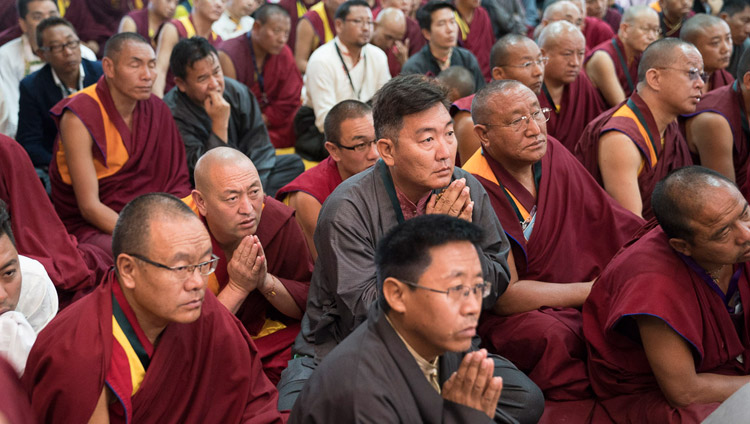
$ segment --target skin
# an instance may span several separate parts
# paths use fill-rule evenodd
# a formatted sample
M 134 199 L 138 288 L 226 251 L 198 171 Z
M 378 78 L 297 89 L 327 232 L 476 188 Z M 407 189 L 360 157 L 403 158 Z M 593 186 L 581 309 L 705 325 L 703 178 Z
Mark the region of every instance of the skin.
M 429 31 L 422 29 L 422 34 L 427 41 L 431 52 L 436 57 L 450 57 L 453 47 L 457 45 L 458 25 L 455 19 L 455 16 L 450 8 L 442 8 L 431 13 L 431 26 Z M 446 69 L 451 64 L 447 63 Z
M 608 6 L 607 0 L 586 0 L 586 15 L 598 18 L 603 19 L 606 14 Z
M 540 30 L 549 24 L 556 21 L 564 20 L 580 28 L 583 26 L 583 17 L 579 8 L 574 3 L 567 1 L 560 1 L 562 2 L 553 3 L 544 13 L 541 25 Z
M 721 69 L 726 69 L 730 63 L 733 45 L 730 28 L 725 22 L 724 22 L 704 28 L 694 42 L 702 56 L 704 63 L 704 71 L 709 74 Z M 707 86 L 706 91 L 709 91 Z
M 226 10 L 232 19 L 237 22 L 244 16 L 248 16 L 252 14 L 260 5 L 257 0 L 228 0 L 226 3 Z
M 384 51 L 390 51 L 395 45 L 397 49 L 396 57 L 402 66 L 408 59 L 408 52 L 409 40 L 402 42 L 406 33 L 406 21 L 403 13 L 396 9 L 384 9 L 379 14 L 375 26 L 372 39 L 372 43 Z
M 733 44 L 737 45 L 741 45 L 746 38 L 750 37 L 750 6 L 749 6 L 731 16 L 727 13 L 722 13 L 718 16 L 727 22 L 730 28 L 731 34 L 732 34 Z
M 554 40 L 548 38 L 546 43 L 541 48 L 542 55 L 550 58 L 544 72 L 544 82 L 555 104 L 560 103 L 565 85 L 569 84 L 575 81 L 581 71 L 585 54 L 585 40 L 580 32 L 576 31 L 566 31 L 561 33 L 560 37 Z
M 456 0 L 455 5 L 459 13 L 464 20 L 469 24 L 473 21 L 473 15 L 476 8 L 480 7 L 482 1 L 478 0 Z
M 149 32 L 156 32 L 162 24 L 173 18 L 175 13 L 178 2 L 177 0 L 153 0 L 149 2 L 148 9 L 148 18 Z M 137 32 L 137 27 L 134 20 L 127 15 L 122 18 L 118 29 L 118 33 L 125 32 Z M 156 45 L 151 46 L 156 48 Z
M 704 269 L 711 270 L 721 266 L 718 285 L 725 294 L 732 274 L 732 264 L 750 261 L 750 214 L 747 203 L 738 190 L 726 182 L 715 180 L 711 187 L 705 187 L 700 200 L 701 204 L 689 221 L 694 233 L 694 241 L 671 238 L 668 243 L 680 253 L 690 256 Z M 662 391 L 668 402 L 675 407 L 682 407 L 696 403 L 722 402 L 750 380 L 750 376 L 731 376 L 708 373 L 697 373 L 693 353 L 687 342 L 659 318 L 639 315 L 636 319 L 646 356 Z
M 267 261 L 261 243 L 256 234 L 263 212 L 264 193 L 257 171 L 251 161 L 240 152 L 229 148 L 217 148 L 204 155 L 196 166 L 195 176 L 197 189 L 193 190 L 192 195 L 200 213 L 206 220 L 209 230 L 223 251 L 228 261 L 227 267 L 229 281 L 216 298 L 235 314 L 248 295 L 255 290 L 259 290 L 276 309 L 290 317 L 300 319 L 303 314 L 287 290 L 276 277 L 267 272 Z M 276 291 L 276 296 L 265 296 L 271 290 Z
M 10 311 L 14 311 L 18 303 L 21 291 L 22 277 L 18 255 L 17 251 L 10 239 L 5 233 L 0 236 L 0 315 Z
M 81 51 L 79 47 L 73 48 L 64 48 L 63 51 L 57 53 L 50 51 L 40 51 L 40 57 L 50 64 L 60 79 L 69 87 L 78 88 L 80 71 L 81 55 Z M 56 26 L 47 28 L 43 33 L 40 42 L 40 46 L 45 47 L 53 47 L 60 46 L 79 39 L 72 29 L 64 25 L 58 25 Z
M 100 202 L 98 183 L 92 151 L 92 137 L 80 119 L 70 111 L 66 111 L 60 121 L 60 140 L 65 150 L 73 188 L 79 208 L 84 219 L 104 233 L 111 234 L 118 216 L 117 212 Z M 132 128 L 132 114 L 138 101 L 149 99 L 155 76 L 155 59 L 153 50 L 149 44 L 129 41 L 123 44 L 121 51 L 112 58 L 106 57 L 102 60 L 103 70 L 115 107 L 128 127 Z
M 430 361 L 448 351 L 457 352 L 469 350 L 472 338 L 476 331 L 476 327 L 481 309 L 481 295 L 471 294 L 457 303 L 444 294 L 422 289 L 414 289 L 391 277 L 384 281 L 383 294 L 391 307 L 388 316 L 396 330 L 419 355 Z M 489 417 L 493 417 L 502 386 L 502 378 L 492 376 L 494 367 L 485 350 L 467 354 L 458 370 L 444 383 L 441 394 L 444 398 L 485 412 Z M 482 271 L 477 251 L 469 241 L 449 243 L 429 249 L 431 262 L 416 283 L 434 289 L 443 290 L 460 285 L 473 286 L 482 282 Z
M 339 41 L 345 46 L 349 53 L 354 65 L 359 61 L 362 47 L 368 43 L 372 36 L 373 25 L 372 14 L 369 8 L 362 6 L 355 6 L 350 8 L 348 16 L 345 20 L 335 19 L 335 25 Z M 363 24 L 368 22 L 371 24 Z
M 223 98 L 224 86 L 224 76 L 217 55 L 213 54 L 197 61 L 191 66 L 187 66 L 185 79 L 175 76 L 175 83 L 179 90 L 184 93 L 196 104 L 204 108 L 211 120 L 212 132 L 226 143 L 228 139 L 228 125 L 231 112 L 231 105 Z
M 23 33 L 28 37 L 32 51 L 36 51 L 38 47 L 36 36 L 36 29 L 39 23 L 45 19 L 54 16 L 60 16 L 55 2 L 48 0 L 38 0 L 27 3 L 27 13 L 25 17 L 18 20 L 19 25 Z
M 312 24 L 306 19 L 299 19 L 297 24 L 294 57 L 300 74 L 305 74 L 307 63 L 311 54 L 319 45 L 323 44 L 323 40 L 319 40 L 315 33 Z M 325 7 L 327 13 L 332 16 L 340 5 L 344 3 L 344 0 L 323 0 Z M 328 22 L 333 25 L 333 22 Z
M 491 115 L 491 121 L 474 126 L 476 133 L 481 141 L 484 151 L 497 161 L 536 198 L 538 194 L 535 184 L 532 165 L 542 159 L 547 150 L 547 139 L 546 122 L 539 123 L 531 118 L 526 128 L 518 132 L 505 125 L 522 116 L 529 116 L 540 109 L 537 97 L 531 90 L 524 86 L 515 86 L 494 95 L 486 104 L 489 109 L 497 112 Z M 511 275 L 509 286 L 493 307 L 494 312 L 500 315 L 508 315 L 535 310 L 543 306 L 566 307 L 581 307 L 590 291 L 592 282 L 553 284 L 546 282 L 519 279 L 511 251 L 508 258 Z
M 345 180 L 352 176 L 373 166 L 379 157 L 375 144 L 371 145 L 369 149 L 364 152 L 351 151 L 340 147 L 330 141 L 326 141 L 325 146 L 331 156 L 336 163 L 338 171 L 342 179 Z M 288 204 L 297 211 L 296 218 L 304 234 L 313 259 L 317 259 L 317 252 L 314 245 L 313 237 L 317 224 L 318 215 L 322 206 L 315 197 L 301 191 L 297 191 L 289 194 L 288 198 Z M 366 142 L 375 140 L 375 135 L 372 114 L 360 117 L 344 120 L 340 126 L 341 139 L 338 144 L 350 147 Z
M 640 83 L 637 90 L 651 110 L 659 130 L 659 136 L 663 137 L 667 126 L 680 115 L 694 112 L 701 95 L 704 83 L 701 79 L 691 81 L 685 71 L 691 68 L 703 69 L 703 63 L 699 52 L 693 47 L 679 46 L 669 53 L 674 59 L 670 61 L 675 69 L 662 69 L 652 68 L 647 71 L 645 81 Z M 605 190 L 624 207 L 639 216 L 643 216 L 642 201 L 637 180 L 643 158 L 637 148 L 628 137 L 618 131 L 610 131 L 600 138 L 598 161 Z
M 677 23 L 682 19 L 690 12 L 692 5 L 692 1 L 688 0 L 660 0 L 659 3 L 666 19 L 670 23 Z

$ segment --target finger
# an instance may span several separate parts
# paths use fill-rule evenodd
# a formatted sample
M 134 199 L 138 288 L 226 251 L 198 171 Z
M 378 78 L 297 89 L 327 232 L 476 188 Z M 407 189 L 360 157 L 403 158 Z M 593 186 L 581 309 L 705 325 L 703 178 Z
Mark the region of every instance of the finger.
M 458 217 L 471 200 L 469 195 L 470 191 L 469 187 L 463 187 L 456 199 L 450 204 L 449 215 Z
M 481 360 L 477 375 L 472 388 L 472 393 L 475 398 L 478 398 L 482 396 L 486 390 L 488 382 L 491 380 L 494 368 L 494 362 L 490 359 L 486 358 Z
M 441 393 L 445 396 L 450 396 L 454 387 L 455 382 L 456 380 L 457 372 L 454 371 L 451 375 L 443 384 L 441 388 Z
M 427 214 L 432 214 L 434 210 L 438 200 L 438 194 L 433 194 L 428 201 L 425 212 Z
M 459 218 L 463 219 L 467 221 L 471 222 L 472 218 L 474 203 L 472 200 L 468 205 L 465 206 L 463 210 L 459 216 Z
M 473 352 L 471 360 L 466 368 L 465 372 L 461 381 L 463 388 L 467 393 L 471 393 L 481 367 L 481 357 L 478 352 Z
M 493 417 L 496 408 L 502 391 L 503 383 L 502 377 L 493 377 L 490 381 L 485 392 L 482 397 L 481 401 L 483 409 L 490 417 Z
M 465 186 L 465 180 L 464 178 L 453 181 L 443 193 L 441 199 L 444 205 L 452 205 L 460 195 Z

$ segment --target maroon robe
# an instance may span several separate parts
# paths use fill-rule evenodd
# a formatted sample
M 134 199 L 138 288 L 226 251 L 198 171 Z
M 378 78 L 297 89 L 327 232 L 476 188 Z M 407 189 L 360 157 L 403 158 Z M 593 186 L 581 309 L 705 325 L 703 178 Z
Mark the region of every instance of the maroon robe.
M 622 18 L 622 14 L 617 10 L 613 7 L 609 7 L 604 17 L 603 16 L 603 21 L 607 23 L 616 35 L 619 30 L 620 25 Z
M 676 120 L 669 124 L 665 130 L 663 146 L 660 141 L 658 128 L 651 112 L 646 104 L 636 92 L 626 101 L 603 113 L 588 125 L 575 147 L 574 153 L 577 158 L 599 183 L 603 186 L 598 160 L 599 138 L 605 133 L 611 131 L 618 131 L 628 136 L 638 149 L 645 163 L 638 177 L 638 182 L 642 203 L 642 215 L 647 221 L 653 217 L 653 212 L 651 208 L 651 197 L 655 184 L 664 177 L 672 170 L 693 164 L 689 150 Z M 642 126 L 646 129 L 647 134 L 641 134 L 634 119 L 622 116 L 612 116 L 622 109 L 637 109 L 643 118 Z
M 104 75 L 96 84 L 95 93 L 99 100 L 82 91 L 61 101 L 50 112 L 58 120 L 68 109 L 83 122 L 93 139 L 92 150 L 94 160 L 106 165 L 109 156 L 105 123 L 101 112 L 103 108 L 119 134 L 129 157 L 119 171 L 112 175 L 98 179 L 99 200 L 117 213 L 132 199 L 142 194 L 154 192 L 167 192 L 181 198 L 189 194 L 190 190 L 184 146 L 170 110 L 163 101 L 153 95 L 147 100 L 137 102 L 132 118 L 132 130 L 128 127 L 117 111 Z M 101 231 L 84 219 L 80 212 L 72 185 L 63 181 L 58 162 L 59 136 L 53 145 L 53 158 L 49 170 L 52 191 L 51 196 L 56 210 L 69 232 L 85 243 L 88 239 L 106 249 L 106 238 Z M 104 250 L 110 251 L 111 247 Z
M 282 419 L 276 407 L 278 394 L 263 373 L 255 346 L 240 322 L 208 291 L 205 296 L 200 317 L 190 324 L 170 323 L 161 334 L 141 386 L 132 397 L 132 422 L 187 423 L 209 422 L 218 423 L 243 422 L 266 423 L 281 423 Z M 94 410 L 105 382 L 113 350 L 112 313 L 112 284 L 119 284 L 113 269 L 99 288 L 58 315 L 39 335 L 30 353 L 22 383 L 29 394 L 32 406 L 40 422 L 87 422 Z
M 404 40 L 409 40 L 409 58 L 418 52 L 428 43 L 422 34 L 421 29 L 417 21 L 410 17 L 406 17 L 406 32 Z
M 684 117 L 689 118 L 705 112 L 717 113 L 723 117 L 729 125 L 733 136 L 733 163 L 735 170 L 735 179 L 737 186 L 742 187 L 747 183 L 747 167 L 750 160 L 750 131 L 743 117 L 745 113 L 743 96 L 737 87 L 735 82 L 707 93 L 698 104 L 694 113 Z M 695 162 L 699 164 L 699 157 L 694 155 Z
M 464 34 L 459 24 L 458 45 L 467 49 L 473 53 L 485 78 L 486 82 L 492 80 L 490 61 L 490 52 L 494 44 L 495 40 L 493 29 L 488 13 L 482 6 L 475 8 L 471 23 L 469 25 L 469 34 Z
M 312 274 L 313 264 L 304 236 L 295 218 L 293 209 L 266 195 L 260 221 L 255 234 L 259 239 L 266 257 L 267 265 L 267 272 L 278 278 L 290 294 L 299 308 L 304 312 L 306 308 L 307 296 Z M 282 322 L 287 327 L 269 335 L 254 339 L 264 371 L 274 385 L 279 381 L 281 372 L 287 367 L 287 363 L 291 358 L 291 347 L 300 329 L 300 321 L 286 316 L 275 309 L 271 303 L 256 289 L 248 295 L 236 314 L 250 335 L 256 336 L 263 327 L 267 317 Z M 229 281 L 226 256 L 212 235 L 213 251 L 220 259 L 216 272 L 219 288 L 223 289 Z
M 16 24 L 0 32 L 0 46 L 21 36 L 23 33 L 18 24 Z
M 573 82 L 565 86 L 562 97 L 559 112 L 556 107 L 544 83 L 538 97 L 540 107 L 551 109 L 550 119 L 547 123 L 547 133 L 557 139 L 567 148 L 572 151 L 577 141 L 588 123 L 606 109 L 600 93 L 593 85 L 582 70 Z
M 297 24 L 301 15 L 298 14 L 298 3 L 304 4 L 304 9 L 306 12 L 309 6 L 301 0 L 280 0 L 277 4 L 281 7 L 285 9 L 289 15 L 291 21 L 291 25 L 288 39 L 287 44 L 292 51 L 294 51 L 296 39 L 296 30 Z
M 709 80 L 709 84 L 708 92 L 712 91 L 725 86 L 731 85 L 735 80 L 734 76 L 725 69 L 720 69 L 715 71 L 710 75 Z
M 613 38 L 615 34 L 607 23 L 598 18 L 587 16 L 584 20 L 583 34 L 586 41 L 586 47 L 587 53 L 600 44 Z
M 638 67 L 640 60 L 641 54 L 637 55 L 629 66 L 627 65 L 624 45 L 616 34 L 613 38 L 600 44 L 590 51 L 587 55 L 585 62 L 588 62 L 595 52 L 602 51 L 608 54 L 613 62 L 617 78 L 624 92 L 626 97 L 629 97 L 635 89 L 638 79 Z
M 78 36 L 82 41 L 96 41 L 99 45 L 99 57 L 103 54 L 104 46 L 107 40 L 116 33 L 122 17 L 131 11 L 137 9 L 136 0 L 110 0 L 106 1 L 98 0 L 72 0 L 65 11 L 64 18 L 70 22 L 75 28 Z M 146 8 L 148 1 L 143 1 L 144 8 Z
M 306 19 L 312 25 L 315 35 L 317 38 L 317 43 L 311 51 L 311 53 L 320 46 L 325 43 L 325 25 L 319 14 L 315 10 L 310 10 L 300 19 Z M 330 11 L 326 8 L 324 8 L 331 31 L 334 37 L 337 35 L 335 25 L 334 15 L 335 11 Z
M 681 29 L 684 22 L 690 18 L 695 15 L 695 11 L 690 10 L 686 16 L 677 24 L 673 26 L 668 25 L 665 19 L 663 11 L 658 13 L 660 23 L 661 35 L 664 37 L 670 37 L 679 38 Z
M 163 26 L 163 23 L 155 32 L 152 38 L 149 33 L 149 29 L 148 8 L 144 8 L 142 9 L 133 11 L 127 14 L 134 22 L 136 26 L 136 32 L 140 35 L 151 42 L 152 47 L 156 49 L 157 45 L 158 37 Z
M 464 111 L 470 113 L 471 113 L 471 107 L 475 93 L 457 100 L 452 104 L 450 108 L 450 112 L 451 116 L 453 116 L 460 111 Z
M 474 174 L 486 190 L 495 211 L 511 243 L 519 279 L 544 281 L 550 284 L 589 281 L 596 277 L 614 255 L 643 224 L 643 220 L 623 208 L 602 189 L 568 150 L 552 137 L 548 137 L 547 152 L 537 166 L 541 176 L 536 199 L 496 161 L 484 152 L 476 154 L 463 168 L 472 171 L 482 170 Z M 478 332 L 486 346 L 493 352 L 502 354 L 528 375 L 543 391 L 547 400 L 574 400 L 590 398 L 591 394 L 586 369 L 586 354 L 581 325 L 581 315 L 578 309 L 545 307 L 538 310 L 502 317 L 491 313 L 484 315 Z M 519 219 L 505 189 L 510 190 L 528 212 L 536 205 L 536 217 L 533 230 L 527 241 L 524 235 Z M 488 167 L 481 168 L 471 164 L 478 159 L 486 161 Z
M 266 126 L 271 141 L 275 148 L 293 147 L 296 139 L 294 132 L 293 121 L 297 111 L 301 105 L 300 95 L 303 84 L 302 77 L 297 69 L 292 51 L 286 45 L 278 55 L 267 55 L 259 77 L 256 73 L 250 41 L 251 32 L 245 34 L 223 42 L 219 45 L 219 49 L 225 52 L 232 60 L 236 73 L 236 79 L 246 85 L 259 102 L 262 112 L 266 117 Z
M 0 4 L 0 32 L 4 31 L 15 26 L 18 26 L 18 19 L 19 17 L 17 11 L 16 2 L 9 1 L 5 1 Z M 0 46 L 2 43 L 0 41 Z
M 30 406 L 27 394 L 21 385 L 16 370 L 9 362 L 0 356 L 0 416 L 6 419 L 10 424 L 32 424 L 36 423 L 33 412 Z
M 386 55 L 388 62 L 389 72 L 391 77 L 395 77 L 399 75 L 401 71 L 402 66 L 397 57 L 395 53 L 396 49 L 395 44 L 391 49 L 385 50 Z
M 81 295 L 94 287 L 113 263 L 111 255 L 93 245 L 78 242 L 74 236 L 69 235 L 50 201 L 26 152 L 18 143 L 0 133 L 0 198 L 7 204 L 17 249 L 20 254 L 33 258 L 42 264 L 53 282 L 59 294 L 61 308 L 67 305 L 75 295 Z
M 322 205 L 328 197 L 342 181 L 336 162 L 329 156 L 320 163 L 297 177 L 292 181 L 276 192 L 276 200 L 282 201 L 291 193 L 299 191 L 306 193 L 313 197 Z
M 658 226 L 615 257 L 594 285 L 583 309 L 583 325 L 589 353 L 589 370 L 592 386 L 600 401 L 601 406 L 613 421 L 620 423 L 636 423 L 640 422 L 671 423 L 699 422 L 717 407 L 720 403 L 694 404 L 684 408 L 673 408 L 668 404 L 657 383 L 639 338 L 637 326 L 632 315 L 647 315 L 661 319 L 685 340 L 694 356 L 696 372 L 729 375 L 748 375 L 750 371 L 750 346 L 749 342 L 750 316 L 745 310 L 743 321 L 744 326 L 740 336 L 723 300 L 712 287 L 669 246 L 667 237 Z M 750 305 L 750 286 L 747 278 L 750 268 L 746 262 L 737 266 L 742 269 L 738 287 L 742 305 Z M 743 354 L 744 364 L 735 359 Z

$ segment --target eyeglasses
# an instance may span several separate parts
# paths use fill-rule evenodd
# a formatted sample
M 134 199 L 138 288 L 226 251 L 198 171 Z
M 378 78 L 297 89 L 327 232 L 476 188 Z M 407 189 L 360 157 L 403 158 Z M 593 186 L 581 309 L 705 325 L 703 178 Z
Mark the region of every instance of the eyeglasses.
M 172 267 L 156 262 L 138 254 L 128 254 L 134 257 L 153 266 L 169 270 L 175 272 L 178 277 L 185 279 L 191 276 L 196 269 L 197 269 L 200 274 L 206 276 L 211 274 L 216 270 L 219 257 L 214 254 L 211 255 L 212 259 L 198 264 Z
M 522 116 L 514 120 L 507 124 L 481 124 L 488 127 L 497 126 L 505 127 L 509 127 L 516 132 L 524 130 L 529 127 L 528 126 L 531 118 L 539 124 L 546 122 L 550 119 L 551 112 L 551 108 L 543 108 L 539 110 L 528 115 Z
M 371 140 L 373 141 L 369 141 L 357 144 L 353 146 L 345 146 L 338 143 L 335 143 L 337 146 L 347 150 L 359 152 L 357 153 L 363 153 L 367 151 L 371 146 L 377 142 L 377 140 Z
M 536 64 L 537 65 L 541 67 L 545 67 L 548 62 L 549 58 L 547 57 L 542 57 L 540 58 L 532 61 L 528 61 L 520 65 L 500 65 L 500 67 L 510 67 L 527 69 Z
M 424 286 L 405 280 L 399 279 L 399 281 L 409 286 L 426 290 L 438 293 L 446 294 L 451 301 L 458 302 L 472 294 L 476 295 L 481 293 L 481 298 L 485 298 L 490 294 L 491 288 L 491 284 L 487 281 L 471 286 L 463 284 L 448 288 L 447 290 L 440 290 Z
M 63 44 L 54 45 L 45 47 L 39 47 L 39 50 L 46 52 L 59 53 L 63 51 L 63 50 L 67 48 L 71 50 L 74 50 L 80 46 L 81 41 L 79 39 L 75 39 Z
M 639 30 L 645 33 L 655 33 L 659 37 L 662 33 L 661 28 L 657 27 L 647 27 L 643 26 L 645 27 L 637 27 Z
M 373 26 L 374 22 L 369 20 L 359 19 L 347 19 L 343 20 L 346 22 L 350 22 L 358 26 Z
M 679 71 L 687 74 L 690 80 L 691 81 L 695 81 L 699 78 L 704 82 L 708 80 L 708 74 L 703 71 L 696 68 L 691 68 L 688 70 L 672 67 L 658 67 L 655 69 L 669 69 Z

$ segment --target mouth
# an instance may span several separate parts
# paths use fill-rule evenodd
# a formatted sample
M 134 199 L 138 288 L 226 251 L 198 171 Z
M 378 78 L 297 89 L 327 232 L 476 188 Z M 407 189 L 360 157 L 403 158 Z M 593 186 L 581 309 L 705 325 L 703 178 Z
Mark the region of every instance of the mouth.
M 254 220 L 256 219 L 250 219 L 242 221 L 239 223 L 239 227 L 243 229 L 250 229 L 254 227 L 256 221 Z
M 201 307 L 202 304 L 204 299 L 205 298 L 201 297 L 191 301 L 183 305 L 183 306 L 188 308 L 189 309 L 193 309 Z
M 460 330 L 457 334 L 458 336 L 464 338 L 471 338 L 475 336 L 476 334 L 476 324 L 475 324 Z
M 440 168 L 439 170 L 435 171 L 435 174 L 437 174 L 440 176 L 446 176 L 451 174 L 452 172 L 452 168 L 448 167 L 443 167 L 445 168 Z

